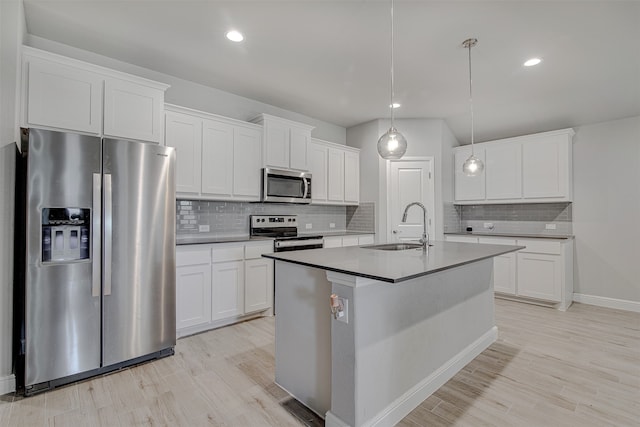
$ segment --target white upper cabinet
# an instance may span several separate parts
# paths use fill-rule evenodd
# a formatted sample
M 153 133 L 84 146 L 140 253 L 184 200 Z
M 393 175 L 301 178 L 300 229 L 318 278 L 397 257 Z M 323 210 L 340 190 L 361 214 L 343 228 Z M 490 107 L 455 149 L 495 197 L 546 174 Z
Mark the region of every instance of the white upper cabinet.
M 344 158 L 344 201 L 348 204 L 359 204 L 359 190 L 360 186 L 359 179 L 359 167 L 360 165 L 359 152 L 353 151 L 345 151 Z
M 319 143 L 314 140 L 309 145 L 309 157 L 308 162 L 309 166 L 309 170 L 312 175 L 312 203 L 327 201 L 327 183 L 328 161 L 328 147 L 324 144 Z
M 313 138 L 309 145 L 308 160 L 309 168 L 312 175 L 312 204 L 357 205 L 359 201 L 359 173 L 360 165 L 358 149 Z
M 476 156 L 485 162 L 484 172 L 474 177 L 467 177 L 462 172 L 461 166 L 470 153 L 470 146 L 458 147 L 454 149 L 455 163 L 455 201 L 459 204 L 564 202 L 572 201 L 572 138 L 575 132 L 571 129 L 560 130 L 482 143 L 475 145 Z
M 226 198 L 232 196 L 233 188 L 233 149 L 234 127 L 231 125 L 211 120 L 203 120 L 203 127 L 202 156 L 202 195 L 219 196 Z
M 167 146 L 175 147 L 177 153 L 176 176 L 176 192 L 184 194 L 199 194 L 201 189 L 201 169 L 202 147 L 202 120 L 196 117 L 190 115 L 167 111 L 165 118 L 165 142 Z
M 176 147 L 177 155 L 177 192 L 178 196 L 212 200 L 260 201 L 260 182 L 262 158 L 262 128 L 257 125 L 172 105 L 167 104 L 165 145 Z
M 262 133 L 260 129 L 244 127 L 235 127 L 234 134 L 233 189 L 234 196 L 245 200 L 260 201 L 261 163 L 262 141 Z
M 337 148 L 329 148 L 328 153 L 328 170 L 327 175 L 328 179 L 327 192 L 327 197 L 328 201 L 336 202 L 340 202 L 344 201 L 344 151 Z
M 23 45 L 22 72 L 22 89 L 21 126 L 85 133 L 95 135 L 160 143 L 163 139 L 164 93 L 169 86 L 164 84 L 29 47 Z
M 28 95 L 26 104 L 27 108 L 23 124 L 29 127 L 36 127 L 41 126 L 62 129 L 71 129 L 97 135 L 101 133 L 102 113 L 102 78 L 94 73 L 85 70 L 46 61 L 37 58 L 33 58 L 26 63 Z
M 485 199 L 485 172 L 479 174 L 475 176 L 468 176 L 464 174 L 462 168 L 464 163 L 469 157 L 472 151 L 470 146 L 464 146 L 454 149 L 454 164 L 455 170 L 454 174 L 455 180 L 455 197 L 456 201 L 479 201 Z M 475 144 L 474 151 L 474 155 L 484 162 L 485 156 L 484 148 Z
M 522 150 L 520 144 L 508 143 L 500 143 L 485 146 L 486 183 L 486 199 L 516 199 L 522 197 Z
M 127 138 L 162 143 L 162 126 L 164 107 L 164 91 L 137 83 L 113 78 L 106 78 L 104 89 L 104 135 L 119 138 Z
M 270 167 L 308 171 L 308 145 L 311 139 L 311 132 L 314 127 L 304 124 L 273 116 L 266 114 L 262 114 L 252 120 L 252 122 L 263 126 L 263 148 L 264 152 L 263 161 L 263 167 Z
M 572 150 L 571 140 L 573 132 L 569 134 L 562 134 L 543 136 L 522 142 L 523 156 L 523 196 L 527 199 L 547 199 L 572 201 Z

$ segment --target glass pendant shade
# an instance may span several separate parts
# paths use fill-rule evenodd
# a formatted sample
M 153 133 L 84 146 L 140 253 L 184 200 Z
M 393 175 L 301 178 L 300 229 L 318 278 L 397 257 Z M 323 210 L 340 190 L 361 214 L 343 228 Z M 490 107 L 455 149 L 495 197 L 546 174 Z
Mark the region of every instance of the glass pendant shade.
M 391 127 L 385 134 L 380 137 L 377 144 L 377 149 L 379 154 L 382 158 L 394 160 L 402 158 L 407 149 L 407 142 L 404 136 L 393 127 Z
M 483 171 L 484 167 L 483 162 L 472 154 L 464 163 L 462 167 L 464 174 L 468 176 L 474 176 L 479 174 Z

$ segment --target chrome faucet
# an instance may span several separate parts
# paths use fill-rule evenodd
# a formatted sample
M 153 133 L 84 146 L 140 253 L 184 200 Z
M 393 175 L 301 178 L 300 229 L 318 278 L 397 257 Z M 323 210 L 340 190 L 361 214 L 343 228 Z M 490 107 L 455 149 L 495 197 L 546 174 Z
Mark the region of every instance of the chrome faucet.
M 415 205 L 420 207 L 423 211 L 424 216 L 423 217 L 423 233 L 421 239 L 418 241 L 423 245 L 423 250 L 427 250 L 430 242 L 429 235 L 427 231 L 427 209 L 422 203 L 418 202 L 412 202 L 406 206 L 402 218 L 402 223 L 406 222 L 409 208 Z

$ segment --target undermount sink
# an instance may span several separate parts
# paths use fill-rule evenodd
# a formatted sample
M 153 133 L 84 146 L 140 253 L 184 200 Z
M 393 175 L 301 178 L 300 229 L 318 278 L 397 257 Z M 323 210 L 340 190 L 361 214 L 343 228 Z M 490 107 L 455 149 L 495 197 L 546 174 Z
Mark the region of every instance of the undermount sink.
M 416 249 L 422 248 L 422 244 L 416 243 L 392 243 L 390 244 L 372 245 L 366 246 L 362 246 L 363 248 L 379 250 L 394 251 Z M 433 245 L 428 245 L 431 246 Z

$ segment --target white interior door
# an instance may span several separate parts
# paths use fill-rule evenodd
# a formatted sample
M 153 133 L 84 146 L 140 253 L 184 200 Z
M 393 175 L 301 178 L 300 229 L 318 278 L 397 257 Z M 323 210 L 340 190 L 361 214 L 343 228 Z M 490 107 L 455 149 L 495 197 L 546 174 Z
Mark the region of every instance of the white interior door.
M 389 170 L 390 174 L 388 184 L 388 242 L 412 241 L 420 239 L 423 232 L 423 210 L 416 205 L 410 208 L 406 222 L 402 222 L 402 215 L 406 206 L 413 202 L 421 202 L 427 209 L 427 227 L 430 237 L 434 235 L 435 226 L 434 219 L 434 204 L 433 158 L 427 157 L 418 159 L 390 161 Z

